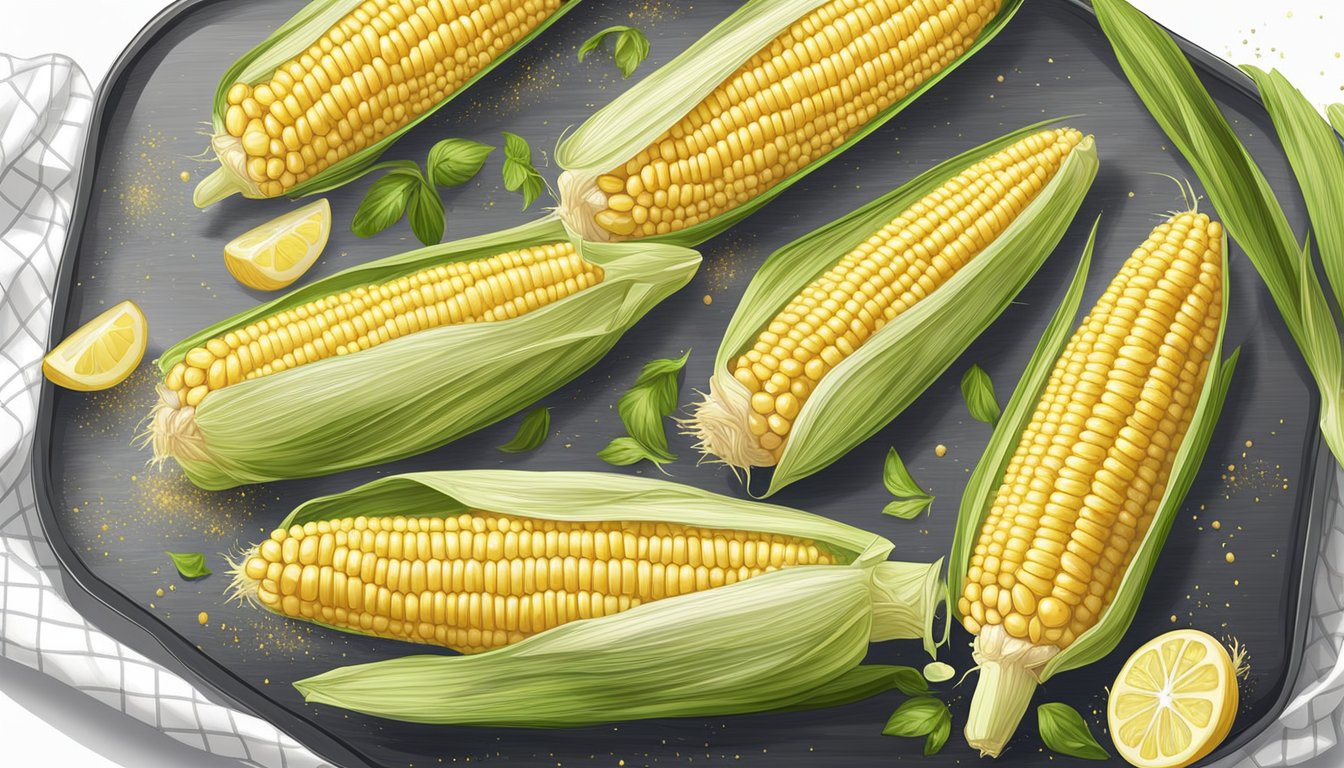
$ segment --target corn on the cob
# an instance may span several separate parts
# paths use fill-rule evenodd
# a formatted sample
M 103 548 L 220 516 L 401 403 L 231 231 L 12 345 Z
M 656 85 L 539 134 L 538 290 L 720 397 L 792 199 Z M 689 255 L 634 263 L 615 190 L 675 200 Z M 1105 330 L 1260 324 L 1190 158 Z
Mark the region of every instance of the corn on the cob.
M 271 197 L 308 192 L 328 169 L 346 169 L 372 147 L 374 156 L 401 131 L 428 114 L 543 27 L 573 0 L 374 0 L 318 0 L 227 72 L 217 95 L 212 146 L 223 167 L 197 187 L 197 205 L 202 206 L 235 191 L 250 197 Z
M 794 565 L 831 565 L 833 558 L 805 539 L 745 531 L 719 530 L 653 522 L 574 522 L 530 519 L 482 512 L 426 518 L 350 517 L 279 529 L 247 555 L 235 583 L 236 592 L 279 614 L 385 637 L 437 644 L 469 654 L 507 645 L 571 621 L 612 615 L 651 601 L 723 586 Z
M 615 240 L 669 236 L 719 219 L 772 195 L 775 188 L 793 180 L 881 122 L 985 39 L 982 34 L 1006 4 L 1009 15 L 1017 3 L 992 0 L 812 0 L 762 9 L 763 2 L 749 3 L 699 44 L 602 111 L 558 147 L 561 198 L 559 212 L 573 230 L 592 240 Z M 608 141 L 608 121 L 622 121 L 624 127 L 647 106 L 657 117 L 620 137 L 624 154 L 616 155 L 605 146 L 590 150 L 585 144 Z M 674 115 L 665 104 L 648 105 L 649 100 L 673 103 L 682 110 Z
M 1188 483 L 1188 457 L 1202 452 L 1207 435 L 1191 426 L 1221 376 L 1213 375 L 1224 321 L 1225 248 L 1221 226 L 1203 214 L 1189 212 L 1171 216 L 1134 251 L 1053 364 L 1032 414 L 1021 418 L 1015 452 L 1001 464 L 1001 482 L 978 520 L 978 535 L 967 555 L 956 612 L 965 628 L 976 636 L 974 650 L 981 676 L 966 729 L 969 744 L 996 756 L 1012 733 L 1046 664 L 1109 619 L 1127 571 L 1155 528 L 1165 535 L 1158 516 L 1175 508 Z M 1126 625 L 1133 609 L 1130 595 L 1119 614 Z M 1184 447 L 1189 433 L 1194 435 L 1195 448 Z
M 774 290 L 768 302 L 749 289 L 721 349 L 709 394 L 688 424 L 706 453 L 737 468 L 784 465 L 798 438 L 798 425 L 817 419 L 811 413 L 836 399 L 857 395 L 865 400 L 846 407 L 873 415 L 876 428 L 894 416 L 897 411 L 877 411 L 856 385 L 832 385 L 832 380 L 866 361 L 864 350 L 893 336 L 917 334 L 933 314 L 910 317 L 913 309 L 967 283 L 981 259 L 1011 259 L 1019 271 L 1010 279 L 1000 274 L 979 297 L 963 297 L 958 326 L 976 332 L 991 320 L 1045 257 L 1063 229 L 1085 193 L 1096 165 L 1091 140 L 1074 129 L 1060 128 L 1013 134 L 1004 147 L 972 164 L 944 171 L 858 217 L 855 213 L 815 234 L 827 245 L 808 253 L 806 265 L 792 271 L 802 280 L 792 283 L 776 276 L 772 262 L 791 264 L 808 239 L 775 254 L 753 281 Z M 941 351 L 927 381 L 912 374 L 922 368 L 903 355 L 890 358 L 902 368 L 911 399 L 961 351 L 953 334 L 943 344 L 922 344 L 926 356 Z M 847 442 L 826 448 L 826 464 L 865 436 L 846 423 Z M 829 229 L 848 227 L 846 237 L 838 240 Z M 770 488 L 792 479 L 787 470 Z M 1022 238 L 1021 233 L 1035 227 L 1039 236 Z M 750 329 L 749 340 L 732 329 Z M 1057 209 L 1043 218 L 1041 209 Z M 1011 252 L 1015 241 L 1024 249 Z
M 571 242 L 558 242 L 519 249 L 471 261 L 442 264 L 381 283 L 325 296 L 256 320 L 190 349 L 165 377 L 165 399 L 171 407 L 195 407 L 212 391 L 331 357 L 356 353 L 416 332 L 445 325 L 499 321 L 524 315 L 603 281 L 601 267 L 583 260 Z
M 149 430 L 157 459 L 176 458 L 194 482 L 208 488 L 323 473 L 412 454 L 439 445 L 516 411 L 591 365 L 644 312 L 689 279 L 700 259 L 694 252 L 671 246 L 616 246 L 570 242 L 558 223 L 543 221 L 513 230 L 434 247 L 375 262 L 335 275 L 204 330 L 167 351 L 159 362 L 164 378 Z
M 486 471 L 398 475 L 300 506 L 283 522 L 277 534 L 237 566 L 237 585 L 274 610 L 276 594 L 280 613 L 310 619 L 339 629 L 451 645 L 471 655 L 402 658 L 329 672 L 296 684 L 307 698 L 382 716 L 424 722 L 563 726 L 630 718 L 722 714 L 797 705 L 820 686 L 847 688 L 871 642 L 916 637 L 933 653 L 932 621 L 942 597 L 938 564 L 887 562 L 892 544 L 874 534 L 792 509 L 735 499 L 668 482 L 605 473 Z M 342 574 L 347 600 L 358 600 L 377 617 L 353 622 L 354 610 L 338 611 Z M 386 538 L 387 558 L 370 556 Z

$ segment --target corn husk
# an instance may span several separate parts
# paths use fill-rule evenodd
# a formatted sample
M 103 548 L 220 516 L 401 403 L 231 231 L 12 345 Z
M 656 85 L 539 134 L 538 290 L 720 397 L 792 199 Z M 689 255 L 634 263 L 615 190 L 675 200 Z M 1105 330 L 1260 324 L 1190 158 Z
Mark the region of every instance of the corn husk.
M 1036 688 L 1055 674 L 1092 663 L 1112 651 L 1128 629 L 1174 519 L 1198 471 L 1221 411 L 1238 355 L 1236 351 L 1226 360 L 1222 357 L 1224 331 L 1228 320 L 1227 256 L 1229 247 L 1223 238 L 1223 300 L 1220 329 L 1194 415 L 1174 461 L 1170 477 L 1154 519 L 1121 579 L 1115 598 L 1092 627 L 1059 653 L 1012 639 L 1002 647 L 985 648 L 977 637 L 975 652 L 980 674 L 967 723 L 967 736 L 1002 747 L 1013 734 Z M 949 561 L 949 588 L 959 590 L 964 583 L 970 557 L 1009 462 L 1033 414 L 1055 364 L 1073 332 L 1097 232 L 1095 227 L 1064 299 L 1048 325 L 1001 416 L 963 494 Z M 963 621 L 954 600 L 949 600 L 949 612 L 957 622 Z
M 555 159 L 564 172 L 559 178 L 559 214 L 572 230 L 590 239 L 605 239 L 606 232 L 589 224 L 593 213 L 585 201 L 598 176 L 628 161 L 677 122 L 741 66 L 799 18 L 830 0 L 748 0 L 735 12 L 669 62 L 591 116 L 556 147 Z M 902 99 L 881 112 L 837 148 L 821 156 L 745 204 L 696 225 L 645 240 L 694 246 L 724 231 L 891 119 L 992 40 L 1014 16 L 1023 0 L 1004 0 L 998 14 L 987 22 L 974 43 L 961 56 L 928 79 Z
M 672 245 L 577 243 L 583 257 L 604 267 L 602 282 L 517 318 L 493 322 L 449 325 L 423 330 L 354 354 L 332 357 L 212 391 L 195 409 L 171 407 L 162 400 L 152 419 L 151 434 L 157 459 L 175 458 L 195 485 L 208 489 L 329 473 L 409 456 L 449 442 L 520 410 L 588 369 L 647 311 L 691 280 L 701 260 L 697 252 Z M 166 374 L 193 346 L 259 318 L 329 294 L 415 272 L 431 265 L 475 259 L 514 249 L 567 239 L 563 228 L 551 218 L 500 232 L 411 251 L 343 271 L 205 329 L 167 350 L 157 363 Z
M 932 623 L 945 589 L 939 579 L 941 564 L 887 562 L 893 543 L 874 534 L 798 510 L 730 498 L 671 482 L 603 473 L 486 471 L 416 473 L 382 479 L 340 495 L 314 500 L 294 510 L 282 526 L 355 515 L 441 515 L 476 509 L 546 519 L 652 521 L 769 532 L 809 538 L 838 558 L 838 565 L 792 567 L 706 591 L 650 602 L 615 615 L 567 623 L 504 648 L 467 656 L 419 655 L 340 668 L 294 683 L 307 700 L 388 718 L 421 723 L 537 727 L 566 727 L 640 718 L 719 715 L 840 703 L 883 689 L 874 679 L 882 673 L 860 665 L 870 642 L 918 638 L 931 655 L 935 646 Z
M 198 184 L 192 202 L 201 209 L 235 193 L 252 198 L 265 198 L 245 171 L 247 157 L 238 141 L 229 135 L 224 126 L 228 90 L 238 82 L 255 85 L 269 80 L 279 66 L 307 49 L 333 25 L 360 4 L 360 0 L 313 0 L 258 45 L 240 57 L 222 76 L 213 99 L 211 147 L 221 166 Z M 556 12 L 438 103 L 399 129 L 364 149 L 336 163 L 285 192 L 286 197 L 296 198 L 333 189 L 357 178 L 400 137 L 471 86 L 520 50 L 576 6 L 582 0 L 566 0 Z
M 772 474 L 766 496 L 831 464 L 886 425 L 917 398 L 988 327 L 1039 268 L 1069 226 L 1096 173 L 1099 164 L 1091 136 L 1072 150 L 1052 180 L 999 237 L 939 288 L 872 334 L 855 352 L 826 374 L 799 412 Z M 757 272 L 734 313 L 719 348 L 708 395 L 687 425 L 720 460 L 745 468 L 774 458 L 744 446 L 754 440 L 744 427 L 751 393 L 731 375 L 730 365 L 795 295 L 861 242 L 913 204 L 974 163 L 1047 126 L 1047 122 L 1020 129 L 947 160 L 895 190 L 773 252 Z

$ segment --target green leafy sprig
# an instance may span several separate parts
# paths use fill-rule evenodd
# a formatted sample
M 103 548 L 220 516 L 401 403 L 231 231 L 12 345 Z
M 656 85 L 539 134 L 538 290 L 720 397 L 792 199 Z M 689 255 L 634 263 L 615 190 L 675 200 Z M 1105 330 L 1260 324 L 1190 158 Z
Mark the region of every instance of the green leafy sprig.
M 498 446 L 498 450 L 508 453 L 520 453 L 529 452 L 541 446 L 549 438 L 551 420 L 549 407 L 539 407 L 526 414 L 522 420 L 514 437 L 508 443 Z
M 634 27 L 617 25 L 603 29 L 585 41 L 579 49 L 577 57 L 581 63 L 587 54 L 598 48 L 607 37 L 615 36 L 613 58 L 622 74 L 623 79 L 628 78 L 648 55 L 650 50 L 650 42 L 642 31 Z
M 351 221 L 351 231 L 359 237 L 370 237 L 386 229 L 405 217 L 417 239 L 426 246 L 441 243 L 445 229 L 445 209 L 437 187 L 452 187 L 461 185 L 477 174 L 494 147 L 466 139 L 451 138 L 438 141 L 428 153 L 425 174 L 413 160 L 394 160 L 376 164 L 365 170 L 364 175 L 381 170 L 386 172 L 371 184 Z
M 617 411 L 628 434 L 614 439 L 598 453 L 599 458 L 613 465 L 624 466 L 647 460 L 659 466 L 677 459 L 676 454 L 671 454 L 663 422 L 676 408 L 678 400 L 678 376 L 689 357 L 690 349 L 684 354 L 678 358 L 653 360 L 645 365 L 635 383 L 617 401 Z
M 885 506 L 882 513 L 903 519 L 914 519 L 921 512 L 929 508 L 935 497 L 923 489 L 915 480 L 894 448 L 890 448 L 884 463 L 883 482 L 889 493 L 898 498 Z

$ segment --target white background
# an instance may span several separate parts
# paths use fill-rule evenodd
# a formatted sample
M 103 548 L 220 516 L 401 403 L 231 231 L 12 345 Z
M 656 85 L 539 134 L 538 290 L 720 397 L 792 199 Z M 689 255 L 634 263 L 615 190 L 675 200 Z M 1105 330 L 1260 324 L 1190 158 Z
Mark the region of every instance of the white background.
M 18 664 L 0 659 L 0 751 L 4 765 L 27 768 L 115 768 L 182 768 L 186 766 L 217 768 L 237 765 L 181 745 L 91 699 Z M 1344 7 L 1340 0 L 1131 0 L 1163 24 L 1234 64 L 1253 63 L 1263 68 L 1278 67 L 1319 106 L 1344 100 Z M 3 0 L 0 4 L 0 51 L 24 57 L 56 51 L 73 57 L 97 87 L 118 54 L 140 28 L 166 5 L 165 0 Z M 1344 746 L 1306 767 L 1324 768 L 1344 765 Z

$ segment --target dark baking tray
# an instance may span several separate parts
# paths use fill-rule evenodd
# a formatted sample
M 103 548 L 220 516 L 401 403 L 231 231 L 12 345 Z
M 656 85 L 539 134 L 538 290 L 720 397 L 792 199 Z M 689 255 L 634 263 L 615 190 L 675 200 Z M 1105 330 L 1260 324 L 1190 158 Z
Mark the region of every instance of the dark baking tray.
M 959 736 L 970 688 L 944 685 L 959 731 L 934 761 L 921 757 L 920 742 L 880 736 L 898 694 L 819 712 L 637 722 L 565 731 L 430 727 L 385 721 L 303 703 L 289 682 L 335 666 L 425 651 L 424 647 L 340 634 L 224 602 L 223 553 L 260 538 L 297 502 L 395 472 L 443 468 L 583 469 L 657 474 L 647 466 L 611 469 L 594 456 L 621 429 L 612 405 L 647 360 L 692 349 L 681 400 L 706 382 L 719 336 L 756 265 L 779 245 L 859 205 L 940 160 L 1024 124 L 1052 116 L 1082 114 L 1070 123 L 1097 136 L 1102 166 L 1093 190 L 1057 252 L 995 325 L 909 411 L 841 462 L 778 495 L 778 501 L 869 528 L 895 540 L 898 557 L 929 560 L 946 554 L 964 481 L 989 436 L 989 428 L 968 418 L 957 383 L 971 362 L 987 368 L 1004 400 L 1062 292 L 1094 215 L 1104 213 L 1087 299 L 1091 301 L 1164 211 L 1181 207 L 1177 185 L 1159 174 L 1194 178 L 1127 86 L 1088 7 L 1071 0 L 1032 0 L 997 40 L 885 127 L 727 233 L 703 245 L 704 265 L 692 284 L 654 310 L 599 364 L 542 402 L 553 407 L 553 436 L 541 450 L 518 457 L 496 452 L 518 423 L 514 418 L 411 460 L 320 478 L 210 493 L 194 490 L 175 469 L 152 470 L 130 440 L 153 397 L 150 365 L 115 390 L 91 396 L 43 386 L 34 463 L 43 524 L 80 603 L 92 606 L 106 630 L 200 679 L 337 763 L 400 766 L 472 761 L 528 765 L 717 763 L 874 765 L 909 760 L 948 765 L 974 757 Z M 1229 341 L 1243 352 L 1225 413 L 1130 633 L 1110 658 L 1051 680 L 1037 699 L 1069 702 L 1104 729 L 1104 691 L 1122 661 L 1140 642 L 1172 627 L 1192 625 L 1246 643 L 1253 669 L 1234 730 L 1215 758 L 1250 740 L 1282 709 L 1300 660 L 1329 460 L 1318 441 L 1316 393 L 1271 303 L 1244 255 L 1233 249 Z M 158 17 L 123 54 L 100 91 L 56 300 L 52 337 L 57 339 L 113 302 L 133 297 L 151 321 L 148 361 L 182 336 L 265 298 L 229 278 L 219 253 L 226 240 L 291 205 L 234 198 L 201 213 L 190 206 L 191 185 L 210 168 L 192 157 L 202 149 L 215 80 L 230 62 L 303 4 L 297 0 L 185 0 Z M 531 46 L 396 145 L 387 157 L 418 159 L 441 136 L 463 136 L 497 144 L 504 128 L 530 138 L 547 178 L 555 178 L 546 151 L 563 132 L 732 12 L 732 1 L 588 0 Z M 1281 195 L 1295 229 L 1303 231 L 1306 217 L 1265 112 L 1240 73 L 1187 43 L 1205 80 Z M 474 182 L 448 194 L 448 238 L 487 232 L 534 218 L 500 187 L 498 152 Z M 336 224 L 330 245 L 307 279 L 414 246 L 403 223 L 370 240 L 358 240 L 346 228 L 367 181 L 330 194 Z M 908 522 L 882 516 L 881 462 L 893 445 L 936 497 L 931 516 Z M 576 63 L 575 49 L 590 33 L 614 23 L 635 23 L 654 41 L 650 60 L 625 82 L 603 54 Z M 667 468 L 675 479 L 733 495 L 743 491 L 722 468 L 695 465 L 689 439 L 672 438 L 681 460 Z M 176 578 L 163 550 L 206 551 L 216 574 L 195 583 Z M 1034 765 L 1045 759 L 1030 715 L 999 765 Z M 872 647 L 872 661 L 923 664 L 916 644 L 889 643 Z M 967 635 L 955 628 L 943 656 L 960 670 L 970 667 Z

